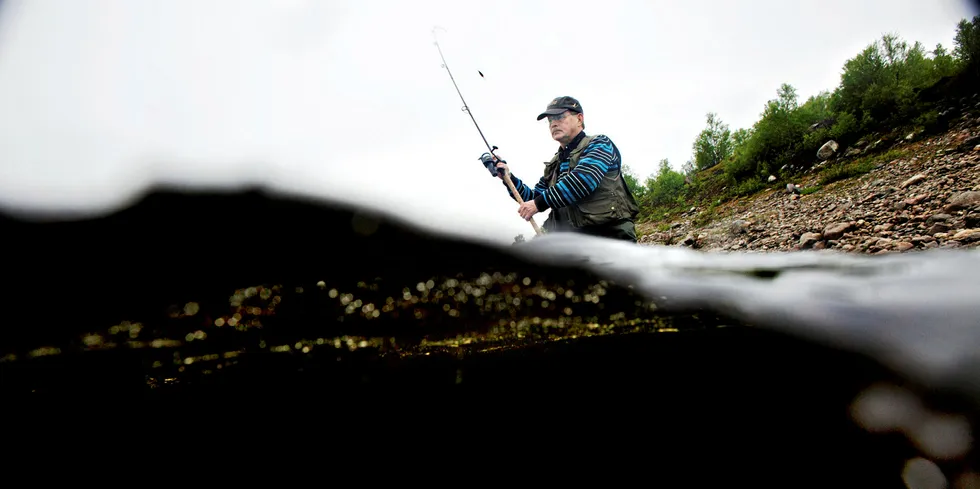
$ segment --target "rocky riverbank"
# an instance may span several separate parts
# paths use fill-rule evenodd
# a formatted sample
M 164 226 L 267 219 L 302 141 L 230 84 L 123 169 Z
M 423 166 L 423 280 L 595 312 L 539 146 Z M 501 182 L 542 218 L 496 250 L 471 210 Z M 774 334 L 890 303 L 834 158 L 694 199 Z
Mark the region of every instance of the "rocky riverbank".
M 812 249 L 827 249 L 870 254 L 913 251 L 935 248 L 980 247 L 980 98 L 975 97 L 954 110 L 956 118 L 947 132 L 926 137 L 916 132 L 893 138 L 884 137 L 871 143 L 862 141 L 817 165 L 802 177 L 790 182 L 780 182 L 771 177 L 770 187 L 749 197 L 734 200 L 709 209 L 693 208 L 671 223 L 667 231 L 656 231 L 655 224 L 639 225 L 641 244 L 683 246 L 712 251 L 782 251 Z M 828 169 L 852 165 L 865 167 L 858 176 L 828 182 Z

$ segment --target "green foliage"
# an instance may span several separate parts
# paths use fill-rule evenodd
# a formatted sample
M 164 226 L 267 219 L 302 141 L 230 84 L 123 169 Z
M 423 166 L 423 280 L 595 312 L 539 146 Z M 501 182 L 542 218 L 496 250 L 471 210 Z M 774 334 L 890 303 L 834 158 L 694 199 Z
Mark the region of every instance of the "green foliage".
M 975 73 L 980 72 L 980 16 L 974 16 L 971 23 L 964 19 L 957 24 L 957 33 L 954 39 L 955 46 L 954 50 L 954 54 L 963 68 L 971 69 Z
M 758 119 L 752 126 L 732 131 L 713 111 L 706 114 L 706 126 L 693 141 L 691 159 L 683 164 L 681 173 L 671 170 L 666 160 L 662 160 L 657 172 L 640 185 L 637 179 L 627 180 L 648 216 L 663 216 L 664 212 L 709 203 L 708 212 L 727 198 L 749 195 L 765 188 L 769 175 L 787 177 L 816 163 L 818 149 L 829 140 L 835 140 L 843 151 L 861 138 L 890 139 L 889 133 L 914 126 L 931 131 L 944 125 L 933 95 L 948 96 L 946 81 L 955 77 L 967 86 L 976 86 L 960 75 L 980 74 L 980 15 L 970 21 L 963 19 L 958 23 L 952 53 L 939 43 L 929 52 L 918 42 L 908 43 L 894 34 L 886 34 L 844 62 L 838 86 L 811 96 L 801 104 L 795 87 L 788 83 L 780 84 L 774 98 L 766 102 Z M 871 171 L 885 158 L 897 158 L 895 153 L 888 152 L 830 166 L 821 172 L 820 186 Z M 818 191 L 822 186 L 808 188 L 806 193 Z M 919 97 L 922 92 L 930 93 L 929 97 Z
M 812 96 L 802 105 L 790 114 L 792 135 L 800 139 L 799 146 L 790 148 L 791 155 L 786 161 L 797 158 L 800 153 L 804 154 L 815 155 L 818 149 L 828 140 L 831 129 L 824 127 L 820 127 L 814 130 L 809 129 L 815 124 L 821 122 L 834 121 L 835 114 L 830 110 L 831 94 L 827 91 L 822 91 L 818 95 Z
M 741 128 L 732 133 L 733 149 L 735 151 L 742 147 L 745 143 L 751 136 L 753 132 L 751 128 Z
M 732 154 L 733 146 L 732 136 L 728 126 L 721 121 L 716 114 L 709 112 L 706 116 L 706 126 L 696 138 L 693 145 L 694 159 L 694 169 L 699 170 L 710 168 L 720 163 Z
M 975 48 L 974 42 L 980 29 L 963 21 L 957 39 L 957 59 L 949 55 L 940 44 L 930 55 L 918 41 L 911 45 L 892 34 L 887 34 L 845 62 L 840 84 L 833 92 L 823 91 L 798 105 L 795 87 L 785 83 L 778 89 L 776 98 L 767 102 L 759 119 L 748 134 L 733 135 L 733 157 L 725 166 L 726 177 L 737 188 L 744 181 L 779 174 L 788 164 L 806 165 L 815 161 L 817 150 L 831 138 L 846 147 L 868 132 L 909 122 L 931 127 L 936 123 L 936 114 L 930 114 L 932 108 L 919 102 L 916 97 L 917 91 L 935 84 L 940 78 L 956 73 L 963 53 Z
M 885 34 L 881 40 L 869 45 L 857 56 L 848 60 L 844 66 L 840 86 L 835 90 L 831 107 L 835 112 L 852 114 L 859 123 L 858 130 L 873 131 L 911 119 L 923 111 L 915 96 L 917 91 L 935 84 L 941 77 L 946 76 L 955 68 L 953 61 L 939 45 L 930 59 L 921 44 L 917 42 L 910 46 L 893 34 Z M 938 63 L 935 57 L 937 52 L 940 57 Z
M 852 161 L 839 163 L 825 168 L 821 173 L 819 184 L 824 185 L 868 173 L 877 167 L 880 163 L 899 159 L 907 155 L 905 152 L 900 150 L 891 150 L 874 155 L 868 156 Z
M 934 130 L 939 124 L 939 112 L 933 109 L 922 114 L 914 120 L 914 124 L 928 131 Z
M 790 162 L 799 150 L 817 143 L 803 139 L 810 126 L 829 115 L 829 94 L 825 93 L 809 98 L 802 106 L 798 104 L 798 97 L 794 87 L 785 83 L 777 90 L 777 98 L 768 101 L 759 121 L 753 126 L 751 134 L 740 146 L 734 161 L 725 167 L 726 174 L 733 184 L 749 179 L 778 173 L 778 169 Z
M 955 75 L 957 68 L 957 60 L 947 52 L 945 48 L 941 43 L 937 43 L 936 47 L 933 52 L 933 68 L 938 76 L 943 77 Z
M 664 214 L 668 214 L 678 211 L 686 205 L 686 200 L 690 195 L 690 188 L 686 182 L 687 177 L 682 173 L 672 169 L 667 158 L 659 161 L 658 172 L 646 179 L 642 196 L 637 198 L 641 208 L 640 220 L 662 219 Z
M 743 158 L 743 154 L 748 142 L 754 133 L 754 128 L 740 128 L 732 133 L 731 139 L 732 141 L 732 154 L 728 161 L 738 161 Z
M 646 183 L 647 189 L 647 202 L 653 206 L 663 206 L 678 203 L 678 199 L 682 196 L 685 184 L 685 178 L 683 174 L 672 169 L 667 159 L 663 159 L 659 162 L 658 173 L 652 178 L 648 179 Z
M 755 193 L 765 188 L 765 185 L 761 179 L 757 177 L 753 177 L 737 184 L 733 192 L 736 196 L 747 196 Z
M 827 134 L 828 137 L 839 142 L 847 141 L 851 139 L 855 139 L 860 130 L 857 118 L 852 113 L 844 112 L 837 115 L 836 123 L 830 129 Z
M 629 188 L 637 202 L 642 202 L 646 192 L 646 187 L 640 183 L 638 178 L 633 173 L 631 169 L 628 165 L 623 165 L 622 170 L 622 175 L 626 182 L 628 188 Z
M 692 160 L 687 160 L 682 166 L 682 173 L 686 176 L 693 176 L 696 172 L 696 168 Z
M 826 185 L 841 180 L 867 173 L 875 168 L 875 163 L 863 162 L 861 163 L 840 163 L 827 168 L 821 175 L 819 182 L 820 185 Z

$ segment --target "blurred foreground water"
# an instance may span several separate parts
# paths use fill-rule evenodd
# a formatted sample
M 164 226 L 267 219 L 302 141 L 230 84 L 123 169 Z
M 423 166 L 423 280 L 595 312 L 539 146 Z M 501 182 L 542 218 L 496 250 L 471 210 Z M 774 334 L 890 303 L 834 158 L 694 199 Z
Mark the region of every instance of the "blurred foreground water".
M 338 409 L 412 399 L 432 403 L 447 396 L 474 406 L 513 398 L 528 414 L 571 417 L 577 430 L 594 425 L 605 437 L 617 432 L 652 451 L 664 449 L 674 455 L 659 465 L 660 476 L 702 464 L 724 468 L 686 486 L 755 479 L 754 459 L 807 477 L 788 485 L 773 479 L 773 487 L 977 487 L 975 439 L 980 399 L 980 256 L 976 251 L 953 250 L 874 256 L 813 252 L 773 254 L 707 253 L 682 248 L 648 247 L 574 235 L 549 235 L 513 246 L 498 247 L 419 232 L 400 222 L 356 208 L 246 192 L 205 194 L 156 193 L 114 215 L 86 220 L 43 222 L 10 215 L 0 222 L 10 263 L 1 290 L 8 317 L 0 333 L 0 380 L 5 401 L 105 399 L 206 402 L 210 408 L 248 402 L 303 403 Z

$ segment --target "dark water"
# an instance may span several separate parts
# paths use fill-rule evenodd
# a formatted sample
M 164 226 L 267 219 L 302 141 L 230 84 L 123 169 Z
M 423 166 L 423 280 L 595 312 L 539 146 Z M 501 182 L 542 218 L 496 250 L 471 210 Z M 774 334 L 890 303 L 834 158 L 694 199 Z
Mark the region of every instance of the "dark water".
M 819 253 L 773 254 L 712 254 L 677 248 L 644 247 L 576 236 L 551 235 L 516 246 L 500 248 L 420 233 L 398 222 L 353 209 L 256 194 L 157 194 L 112 216 L 84 221 L 34 222 L 6 216 L 0 223 L 10 263 L 1 291 L 8 314 L 0 335 L 2 394 L 6 401 L 117 399 L 186 403 L 231 410 L 267 401 L 363 414 L 374 407 L 423 405 L 449 416 L 488 412 L 489 406 L 514 403 L 504 412 L 523 420 L 521 432 L 565 435 L 546 439 L 562 450 L 584 450 L 620 437 L 642 446 L 645 460 L 655 459 L 659 480 L 685 480 L 668 486 L 701 487 L 721 482 L 784 487 L 905 487 L 936 487 L 930 480 L 968 488 L 978 464 L 974 444 L 980 375 L 980 258 L 974 250 L 869 257 Z

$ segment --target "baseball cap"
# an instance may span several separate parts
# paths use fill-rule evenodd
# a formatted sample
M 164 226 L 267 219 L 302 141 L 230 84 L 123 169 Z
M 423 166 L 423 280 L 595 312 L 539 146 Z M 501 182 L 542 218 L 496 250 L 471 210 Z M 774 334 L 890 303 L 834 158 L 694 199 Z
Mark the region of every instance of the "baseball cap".
M 579 113 L 583 112 L 581 105 L 575 98 L 568 96 L 561 96 L 552 100 L 547 107 L 547 110 L 537 116 L 537 120 L 540 120 L 550 115 L 559 114 L 567 110 Z

